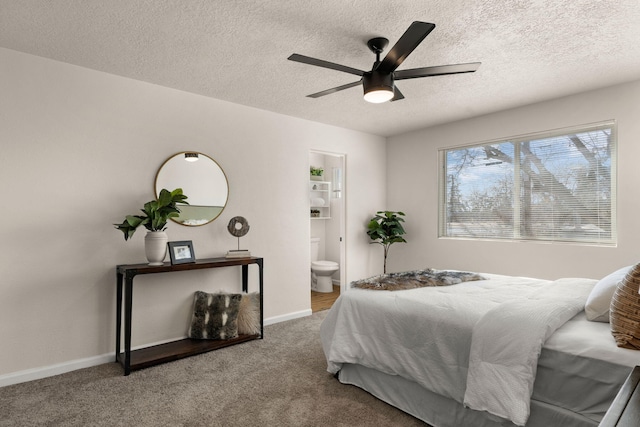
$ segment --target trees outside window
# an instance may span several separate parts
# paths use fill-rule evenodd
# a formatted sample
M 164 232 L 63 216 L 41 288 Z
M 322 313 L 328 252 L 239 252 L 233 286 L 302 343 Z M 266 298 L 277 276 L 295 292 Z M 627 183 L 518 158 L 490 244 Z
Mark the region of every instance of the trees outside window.
M 583 127 L 543 133 L 440 151 L 441 172 L 440 183 L 440 236 L 445 237 L 556 241 L 594 243 L 609 245 L 616 242 L 615 215 L 615 161 L 616 143 L 614 122 L 608 122 Z

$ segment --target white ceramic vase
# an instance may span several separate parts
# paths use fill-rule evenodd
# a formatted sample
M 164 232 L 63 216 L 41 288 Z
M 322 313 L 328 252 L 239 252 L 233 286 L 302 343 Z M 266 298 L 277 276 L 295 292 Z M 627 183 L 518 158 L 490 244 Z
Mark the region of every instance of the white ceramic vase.
M 146 257 L 149 262 L 148 265 L 162 265 L 166 256 L 168 237 L 164 231 L 148 231 L 145 237 L 145 251 Z

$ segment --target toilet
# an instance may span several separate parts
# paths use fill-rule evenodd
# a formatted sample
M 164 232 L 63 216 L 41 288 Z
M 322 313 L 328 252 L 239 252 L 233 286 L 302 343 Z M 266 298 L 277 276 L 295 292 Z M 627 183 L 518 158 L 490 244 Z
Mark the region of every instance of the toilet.
M 319 292 L 328 293 L 333 292 L 332 276 L 339 268 L 339 264 L 332 261 L 318 260 L 320 242 L 320 238 L 316 237 L 311 237 L 311 277 L 312 275 L 311 286 L 312 290 Z

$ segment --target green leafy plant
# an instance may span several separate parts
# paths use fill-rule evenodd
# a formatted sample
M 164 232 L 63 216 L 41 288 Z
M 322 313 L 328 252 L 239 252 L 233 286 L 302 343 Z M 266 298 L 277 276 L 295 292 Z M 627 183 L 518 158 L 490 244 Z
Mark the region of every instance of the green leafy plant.
M 310 175 L 313 176 L 322 176 L 324 171 L 325 170 L 321 167 L 317 167 L 311 166 L 310 169 Z
M 115 228 L 121 230 L 124 234 L 125 241 L 132 237 L 138 227 L 142 225 L 149 231 L 164 231 L 166 228 L 166 224 L 169 219 L 179 216 L 180 211 L 176 204 L 189 204 L 186 202 L 187 196 L 183 194 L 183 190 L 179 188 L 170 192 L 166 189 L 162 189 L 157 200 L 150 201 L 144 204 L 142 211 L 145 215 L 127 215 L 124 221 L 120 224 L 114 224 Z
M 404 212 L 382 211 L 378 211 L 374 217 L 369 221 L 367 233 L 373 242 L 382 245 L 384 249 L 384 267 L 383 271 L 386 275 L 387 256 L 390 246 L 395 243 L 407 242 L 402 236 L 406 234 L 402 224 L 404 221 L 403 216 L 405 216 Z

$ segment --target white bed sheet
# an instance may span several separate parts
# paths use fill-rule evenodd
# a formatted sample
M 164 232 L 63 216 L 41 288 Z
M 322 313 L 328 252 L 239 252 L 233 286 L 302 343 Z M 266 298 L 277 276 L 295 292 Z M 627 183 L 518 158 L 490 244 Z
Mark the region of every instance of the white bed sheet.
M 554 332 L 544 344 L 543 348 L 553 351 L 587 359 L 593 359 L 616 365 L 620 368 L 640 365 L 640 351 L 618 348 L 610 332 L 610 325 L 605 323 L 587 321 L 584 312 L 581 312 Z M 348 292 L 371 294 L 364 299 L 375 298 L 378 309 L 372 311 L 378 311 L 383 307 L 395 306 L 396 311 L 399 305 L 412 305 L 416 304 L 414 297 L 421 301 L 424 297 L 423 292 L 428 292 L 431 297 L 427 298 L 437 303 L 428 310 L 436 312 L 444 309 L 445 314 L 450 308 L 448 302 L 451 297 L 458 299 L 457 288 L 475 288 L 471 292 L 476 294 L 477 300 L 473 301 L 472 305 L 464 305 L 464 317 L 474 318 L 478 309 L 477 304 L 485 308 L 494 304 L 499 305 L 504 296 L 495 294 L 494 284 L 498 282 L 501 286 L 505 281 L 509 281 L 511 285 L 516 284 L 511 291 L 521 292 L 525 289 L 536 288 L 552 282 L 538 279 L 498 275 L 482 273 L 482 275 L 491 280 L 465 283 L 449 287 L 431 288 L 427 291 L 416 290 L 397 292 L 375 291 L 355 289 Z M 445 396 L 456 399 L 456 395 L 461 391 L 455 388 L 447 390 L 441 390 L 432 387 L 433 390 Z M 339 371 L 341 363 L 335 363 L 336 359 L 328 358 L 330 372 Z M 364 317 L 370 316 L 369 312 L 361 311 L 357 304 L 350 307 L 357 311 L 358 322 Z M 356 354 L 350 353 L 349 357 L 341 359 L 342 363 L 363 363 L 351 358 Z M 456 369 L 454 376 L 465 376 L 466 370 L 464 364 Z M 364 335 L 370 336 L 371 331 L 359 330 L 357 340 Z M 425 378 L 415 377 L 406 377 L 416 380 L 424 385 Z M 381 325 L 373 320 L 378 317 L 376 313 L 373 318 L 369 318 L 370 324 L 377 323 L 378 329 Z M 444 382 L 450 385 L 456 382 L 451 378 Z M 441 383 L 430 378 L 431 385 Z M 330 347 L 324 349 L 329 353 L 334 353 Z M 446 335 L 450 335 L 454 330 L 448 330 Z M 457 329 L 458 324 L 448 326 Z M 428 325 L 422 324 L 420 330 Z M 610 371 L 605 365 L 605 371 Z M 433 321 L 434 317 L 428 315 Z M 407 323 L 404 319 L 401 323 Z M 333 329 L 330 325 L 327 329 Z M 462 361 L 456 360 L 456 364 Z M 326 335 L 329 331 L 324 331 Z M 396 371 L 396 375 L 400 372 Z
M 538 357 L 547 338 L 561 326 L 583 310 L 588 296 L 596 281 L 592 279 L 565 278 L 554 281 L 535 292 L 522 295 L 518 299 L 505 302 L 484 315 L 474 326 L 464 404 L 472 409 L 483 410 L 513 421 L 516 425 L 525 425 L 530 412 L 530 398 L 533 391 Z
M 408 378 L 444 396 L 463 402 L 465 391 L 473 325 L 487 312 L 505 302 L 542 288 L 552 282 L 546 280 L 490 274 L 481 274 L 489 280 L 466 282 L 451 286 L 433 287 L 392 292 L 375 290 L 351 289 L 337 300 L 321 327 L 321 335 L 330 373 L 338 373 L 343 363 L 357 363 L 388 373 Z M 433 337 L 431 341 L 425 340 L 424 336 Z M 415 315 L 416 311 L 422 313 L 418 319 Z M 381 317 L 383 310 L 387 315 Z
M 555 331 L 555 333 L 544 343 L 544 348 L 587 358 L 602 360 L 614 364 L 632 367 L 640 365 L 640 351 L 617 347 L 611 332 L 611 328 L 609 323 L 587 321 L 584 310 Z

